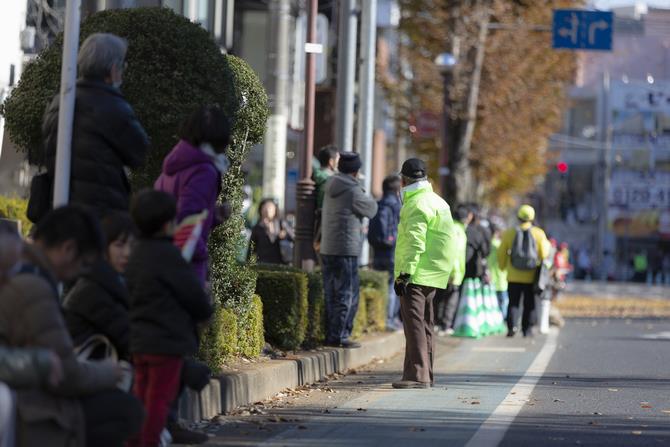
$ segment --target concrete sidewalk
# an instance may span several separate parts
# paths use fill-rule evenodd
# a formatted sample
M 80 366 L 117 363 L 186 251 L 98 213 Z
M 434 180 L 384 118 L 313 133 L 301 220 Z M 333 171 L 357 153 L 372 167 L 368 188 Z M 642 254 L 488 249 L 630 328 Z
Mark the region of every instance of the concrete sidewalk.
M 377 359 L 390 358 L 404 349 L 404 336 L 402 332 L 394 332 L 371 335 L 360 340 L 362 347 L 358 349 L 322 348 L 312 351 L 300 352 L 281 359 L 274 359 L 266 362 L 246 365 L 235 371 L 226 372 L 211 380 L 209 385 L 199 394 L 188 389 L 180 402 L 180 417 L 192 422 L 210 419 L 220 414 L 229 412 L 237 407 L 268 399 L 285 389 L 314 383 L 334 373 L 343 373 L 348 370 L 360 367 Z

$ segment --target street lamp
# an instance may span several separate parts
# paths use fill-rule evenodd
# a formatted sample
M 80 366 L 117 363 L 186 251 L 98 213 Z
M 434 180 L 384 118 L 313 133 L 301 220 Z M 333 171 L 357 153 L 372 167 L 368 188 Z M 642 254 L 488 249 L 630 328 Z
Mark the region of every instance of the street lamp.
M 444 93 L 443 104 L 443 114 L 444 118 L 443 127 L 442 152 L 440 166 L 438 172 L 440 177 L 440 181 L 442 196 L 446 198 L 448 195 L 448 178 L 451 173 L 449 168 L 450 158 L 449 156 L 450 140 L 454 138 L 450 131 L 451 123 L 450 115 L 451 107 L 451 100 L 449 92 L 449 88 L 452 82 L 454 68 L 457 63 L 457 59 L 452 53 L 442 53 L 435 58 L 435 63 L 443 78 Z

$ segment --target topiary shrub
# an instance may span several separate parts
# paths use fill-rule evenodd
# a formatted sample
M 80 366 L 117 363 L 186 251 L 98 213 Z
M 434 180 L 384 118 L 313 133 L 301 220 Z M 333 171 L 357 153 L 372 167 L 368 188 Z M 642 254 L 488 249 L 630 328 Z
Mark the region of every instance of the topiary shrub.
M 248 312 L 239 316 L 237 327 L 237 340 L 238 344 L 237 348 L 239 355 L 249 358 L 254 358 L 260 355 L 264 347 L 265 342 L 264 338 L 263 315 L 263 304 L 260 296 L 254 295 Z
M 276 271 L 263 268 L 258 268 L 257 273 L 256 293 L 262 298 L 263 304 L 264 325 L 266 338 L 272 345 L 285 350 L 295 350 L 299 348 L 305 339 L 307 324 L 308 296 L 308 278 L 304 272 L 288 269 Z
M 353 329 L 351 334 L 352 338 L 357 339 L 364 335 L 367 331 L 367 320 L 368 320 L 365 294 L 367 289 L 363 288 L 362 287 L 360 296 L 358 309 L 354 320 Z
M 308 273 L 308 320 L 305 340 L 303 346 L 309 350 L 324 343 L 326 334 L 326 324 L 325 301 L 323 286 L 323 278 L 320 271 Z
M 202 334 L 198 357 L 209 365 L 213 372 L 218 372 L 224 367 L 225 362 L 238 354 L 238 333 L 239 331 L 237 314 L 233 311 L 222 306 L 217 306 L 210 323 Z
M 361 303 L 364 303 L 366 310 L 366 332 L 377 332 L 384 331 L 386 327 L 387 306 L 388 296 L 377 289 L 369 287 L 363 287 L 361 290 Z
M 19 221 L 21 224 L 21 231 L 24 236 L 27 236 L 32 228 L 32 222 L 26 217 L 27 201 L 17 197 L 12 197 L 0 196 L 0 217 Z
M 388 295 L 389 289 L 389 276 L 388 272 L 375 270 L 363 269 L 359 270 L 360 284 L 360 288 L 369 287 L 378 290 L 381 294 Z
M 232 144 L 229 153 L 231 168 L 223 180 L 222 199 L 230 202 L 234 216 L 215 230 L 210 240 L 210 254 L 212 266 L 212 289 L 217 305 L 224 305 L 240 316 L 252 313 L 255 273 L 246 265 L 239 265 L 235 257 L 243 242 L 242 187 L 244 181 L 241 167 L 252 145 L 262 141 L 268 113 L 267 96 L 258 77 L 244 61 L 236 57 L 224 55 L 205 29 L 167 8 L 133 8 L 103 11 L 93 15 L 81 23 L 81 42 L 90 34 L 98 32 L 114 33 L 128 40 L 127 69 L 124 74 L 123 92 L 151 139 L 151 146 L 145 167 L 132 172 L 131 180 L 135 188 L 152 185 L 160 171 L 163 159 L 177 141 L 176 132 L 180 122 L 192 109 L 203 104 L 221 104 L 233 121 Z M 42 158 L 41 122 L 45 108 L 59 89 L 62 43 L 62 35 L 27 66 L 19 83 L 5 103 L 0 106 L 11 140 L 22 150 L 28 153 L 30 161 L 37 164 Z

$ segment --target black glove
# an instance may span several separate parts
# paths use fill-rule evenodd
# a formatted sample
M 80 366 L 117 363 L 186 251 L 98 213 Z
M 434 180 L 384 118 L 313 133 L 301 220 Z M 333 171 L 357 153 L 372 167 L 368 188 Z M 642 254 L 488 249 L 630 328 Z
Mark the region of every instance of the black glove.
M 394 283 L 394 291 L 398 297 L 403 297 L 406 293 L 407 286 L 409 283 L 410 275 L 405 273 L 401 273 L 396 279 Z

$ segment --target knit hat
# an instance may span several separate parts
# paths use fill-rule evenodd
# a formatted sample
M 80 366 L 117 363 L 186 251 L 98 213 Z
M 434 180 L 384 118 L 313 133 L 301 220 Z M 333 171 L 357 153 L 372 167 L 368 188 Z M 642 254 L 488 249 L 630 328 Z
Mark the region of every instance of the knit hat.
M 525 204 L 519 208 L 518 213 L 518 217 L 521 221 L 528 222 L 532 222 L 535 218 L 535 211 L 533 207 L 529 205 Z
M 422 179 L 426 177 L 426 166 L 423 160 L 416 158 L 410 158 L 403 163 L 401 171 L 401 174 L 406 177 L 412 179 Z
M 362 165 L 359 154 L 351 152 L 345 152 L 340 154 L 340 158 L 338 164 L 338 171 L 344 174 L 351 174 L 359 171 Z

